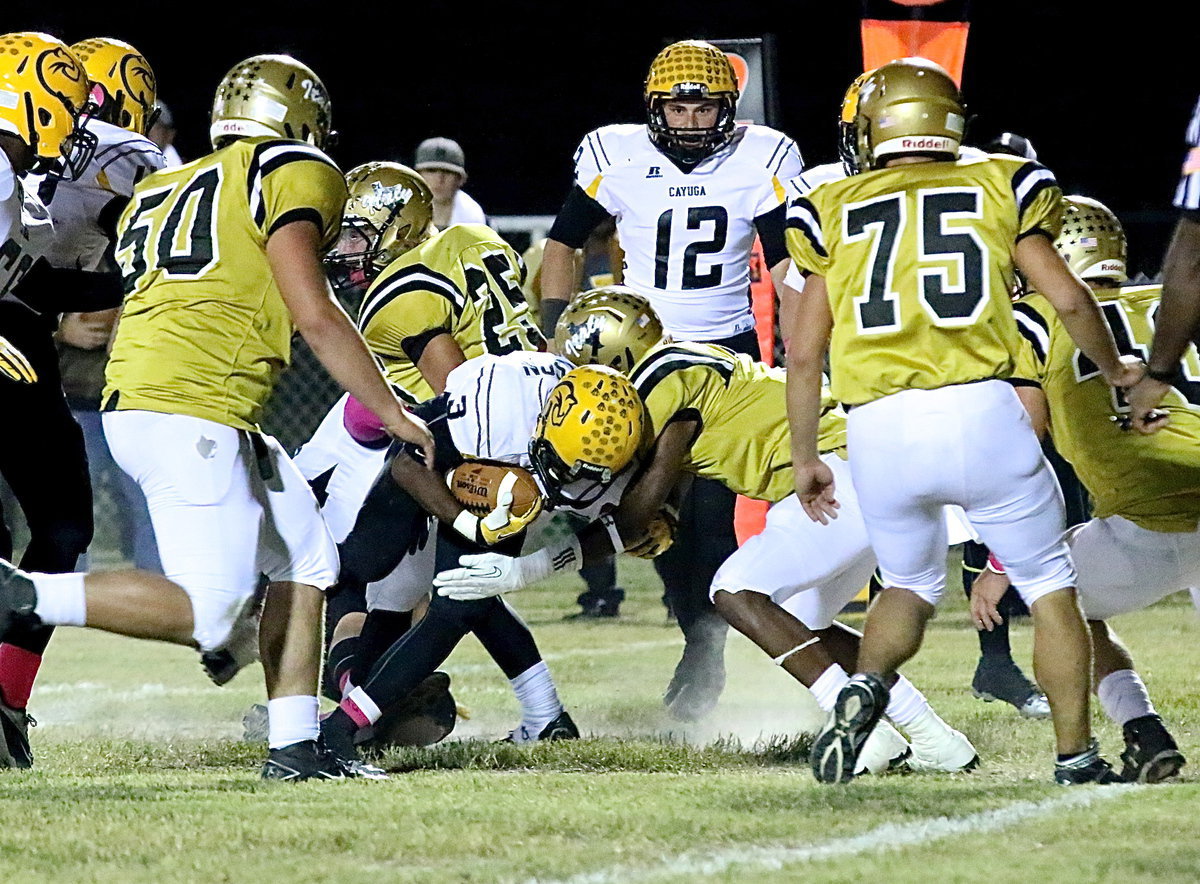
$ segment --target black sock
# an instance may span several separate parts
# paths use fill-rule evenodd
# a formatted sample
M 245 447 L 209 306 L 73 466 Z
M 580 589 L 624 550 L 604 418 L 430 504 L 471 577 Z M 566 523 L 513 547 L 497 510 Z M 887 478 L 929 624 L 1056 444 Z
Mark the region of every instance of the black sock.
M 994 625 L 991 631 L 983 630 L 978 633 L 981 655 L 985 657 L 994 658 L 998 657 L 1010 661 L 1012 660 L 1009 636 L 1009 626 L 1007 620 L 999 625 Z
M 359 729 L 359 725 L 349 714 L 339 707 L 335 710 L 322 721 L 322 729 L 328 728 L 334 730 L 341 731 L 347 734 L 355 734 Z
M 408 631 L 412 624 L 413 616 L 411 611 L 401 612 L 382 610 L 373 610 L 368 613 L 361 633 L 361 645 L 359 649 L 359 665 L 363 671 L 368 671 L 383 654 L 387 650 Z
M 373 666 L 362 687 L 384 713 L 398 702 L 406 698 L 417 685 L 436 670 L 471 628 L 467 621 L 476 602 L 455 601 L 435 595 L 425 616 L 387 649 Z
M 324 687 L 325 695 L 335 700 L 341 700 L 343 677 L 352 673 L 361 655 L 362 638 L 358 636 L 352 636 L 339 641 L 330 649 L 326 666 L 326 683 Z

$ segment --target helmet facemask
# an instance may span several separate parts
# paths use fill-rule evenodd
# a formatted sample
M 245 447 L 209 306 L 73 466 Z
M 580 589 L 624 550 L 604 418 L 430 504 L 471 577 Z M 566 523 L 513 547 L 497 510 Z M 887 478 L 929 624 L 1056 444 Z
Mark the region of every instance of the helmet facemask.
M 730 59 L 717 47 L 704 41 L 686 40 L 667 45 L 652 61 L 644 86 L 643 96 L 647 113 L 647 123 L 651 139 L 662 153 L 687 170 L 696 165 L 728 143 L 735 125 L 736 104 L 740 93 L 737 77 Z M 669 126 L 664 106 L 671 102 L 690 102 L 716 100 L 718 108 L 714 125 L 702 128 L 686 128 Z
M 674 90 L 675 94 L 671 97 L 651 97 L 647 102 L 648 126 L 652 139 L 661 152 L 673 160 L 685 166 L 695 166 L 727 144 L 734 128 L 735 100 L 730 94 L 710 95 L 706 91 L 687 94 L 686 88 L 697 84 L 683 84 Z M 717 100 L 719 104 L 716 121 L 713 126 L 701 128 L 671 127 L 667 121 L 665 105 L 675 101 L 698 101 Z
M 538 419 L 529 447 L 531 462 L 551 505 L 581 509 L 596 503 L 619 477 L 636 462 L 644 426 L 644 409 L 637 391 L 626 377 L 614 369 L 598 366 L 582 366 L 571 370 L 550 390 Z

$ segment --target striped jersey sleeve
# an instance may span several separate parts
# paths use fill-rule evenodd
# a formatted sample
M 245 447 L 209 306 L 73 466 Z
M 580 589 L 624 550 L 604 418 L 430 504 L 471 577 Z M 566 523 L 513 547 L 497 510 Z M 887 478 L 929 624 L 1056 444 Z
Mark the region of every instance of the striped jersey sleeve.
M 587 134 L 577 148 L 573 157 L 576 184 L 592 197 L 596 197 L 595 191 L 600 180 L 612 164 L 601 128 Z
M 1200 210 L 1200 99 L 1198 99 L 1186 135 L 1188 150 L 1182 166 L 1180 180 L 1174 198 L 1174 205 L 1181 209 L 1193 211 Z
M 794 265 L 802 271 L 825 275 L 828 269 L 829 257 L 822 229 L 820 214 L 815 204 L 806 196 L 798 196 L 791 201 L 788 206 L 786 235 L 788 251 Z
M 108 145 L 97 151 L 93 161 L 97 167 L 96 177 L 99 185 L 117 195 L 128 197 L 132 195 L 134 187 L 142 178 L 165 167 L 166 161 L 162 151 L 151 141 L 131 134 L 127 140 L 120 143 Z
M 1052 172 L 1035 161 L 1028 161 L 1020 164 L 1011 179 L 1011 185 L 1018 209 L 1018 239 L 1034 233 L 1042 233 L 1054 240 L 1061 230 L 1063 212 L 1062 201 L 1062 192 Z
M 344 178 L 338 167 L 321 150 L 302 142 L 287 140 L 270 140 L 256 145 L 247 175 L 249 206 L 255 225 L 268 236 L 281 226 L 296 220 L 309 219 L 322 231 L 324 248 L 331 248 L 338 238 L 347 192 Z
M 1044 379 L 1050 342 L 1050 329 L 1049 320 L 1027 300 L 1023 300 L 1013 305 L 1014 318 L 1023 339 L 1012 380 L 1023 381 L 1041 385 Z

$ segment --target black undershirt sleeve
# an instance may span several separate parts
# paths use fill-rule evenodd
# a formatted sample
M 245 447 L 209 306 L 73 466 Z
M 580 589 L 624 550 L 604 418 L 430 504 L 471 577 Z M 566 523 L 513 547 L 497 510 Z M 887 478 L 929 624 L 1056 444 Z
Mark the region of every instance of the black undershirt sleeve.
M 768 269 L 774 268 L 780 261 L 788 258 L 785 235 L 786 221 L 786 204 L 782 203 L 774 209 L 754 219 L 754 224 L 762 243 L 764 258 Z
M 28 304 L 37 312 L 45 315 L 69 312 L 93 312 L 121 306 L 124 296 L 121 275 L 116 272 L 99 272 L 53 267 L 43 259 L 39 259 L 29 272 L 13 290 L 13 294 Z
M 549 238 L 575 249 L 582 248 L 588 237 L 599 224 L 610 217 L 610 213 L 576 184 L 568 194 L 549 233 Z

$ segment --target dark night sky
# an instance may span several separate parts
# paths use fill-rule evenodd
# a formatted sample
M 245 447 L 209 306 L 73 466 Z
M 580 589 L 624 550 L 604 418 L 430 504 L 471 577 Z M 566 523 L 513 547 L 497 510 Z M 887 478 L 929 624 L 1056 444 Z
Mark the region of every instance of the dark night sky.
M 207 150 L 207 115 L 213 89 L 226 70 L 245 55 L 286 50 L 305 61 L 323 78 L 333 97 L 335 127 L 343 134 L 335 158 L 346 168 L 372 158 L 410 159 L 415 143 L 432 134 L 450 135 L 463 144 L 472 178 L 467 188 L 491 214 L 552 213 L 570 182 L 570 155 L 584 132 L 603 123 L 642 120 L 641 83 L 654 52 L 672 38 L 776 35 L 782 128 L 797 139 L 810 163 L 833 160 L 836 113 L 845 87 L 861 69 L 857 0 L 796 0 L 785 2 L 602 3 L 491 3 L 488 15 L 472 4 L 174 2 L 74 5 L 9 1 L 3 15 L 6 30 L 44 29 L 71 42 L 100 34 L 121 37 L 140 47 L 157 71 L 161 96 L 172 105 L 180 131 L 179 149 L 189 159 Z M 1087 1 L 975 0 L 963 87 L 979 136 L 1007 128 L 1029 136 L 1068 190 L 1084 192 L 1108 202 L 1132 227 L 1135 264 L 1156 267 L 1170 219 L 1153 220 L 1167 208 L 1182 152 L 1182 132 L 1200 88 L 1200 3 L 1153 0 L 1123 5 L 1123 15 L 1087 13 L 1110 5 Z

